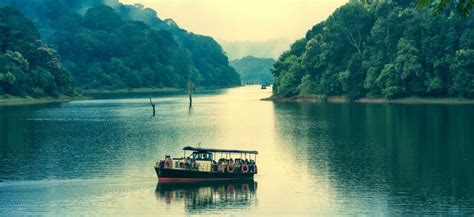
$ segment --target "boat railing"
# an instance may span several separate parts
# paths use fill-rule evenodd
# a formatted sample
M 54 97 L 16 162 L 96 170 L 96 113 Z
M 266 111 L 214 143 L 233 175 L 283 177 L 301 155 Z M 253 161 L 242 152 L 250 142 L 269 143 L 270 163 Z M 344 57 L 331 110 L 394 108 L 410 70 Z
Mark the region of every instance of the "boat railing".
M 174 161 L 173 167 L 171 168 L 176 169 L 182 169 L 196 171 L 209 171 L 209 173 L 212 169 L 212 165 L 211 163 L 205 164 L 207 163 L 190 162 L 178 161 Z
M 216 164 L 211 162 L 202 163 L 194 161 L 187 160 L 182 158 L 173 158 L 173 160 L 170 168 L 173 169 L 178 169 L 195 171 L 218 172 L 227 172 L 229 164 L 229 162 L 224 162 Z M 233 171 L 238 172 L 236 173 L 241 172 L 243 164 L 245 163 L 239 162 L 241 163 L 232 163 L 234 162 L 231 163 L 234 167 Z M 250 172 L 253 172 L 255 169 L 254 163 L 251 163 L 246 165 L 250 166 L 249 167 Z M 156 167 L 161 167 L 159 162 L 156 162 Z M 206 161 L 202 161 L 200 162 L 204 162 Z

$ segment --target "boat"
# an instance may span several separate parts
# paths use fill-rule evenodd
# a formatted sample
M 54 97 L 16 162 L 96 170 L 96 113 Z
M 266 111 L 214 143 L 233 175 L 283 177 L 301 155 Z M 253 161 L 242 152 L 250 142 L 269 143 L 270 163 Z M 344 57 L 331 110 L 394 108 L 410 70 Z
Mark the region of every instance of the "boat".
M 248 180 L 253 179 L 254 175 L 258 173 L 257 168 L 256 159 L 259 151 L 251 150 L 239 150 L 219 149 L 195 147 L 187 146 L 183 148 L 184 156 L 177 158 L 173 158 L 169 155 L 166 155 L 164 160 L 158 160 L 155 164 L 155 169 L 159 182 L 184 182 L 207 181 L 243 180 Z M 192 151 L 190 155 L 186 155 L 188 151 Z

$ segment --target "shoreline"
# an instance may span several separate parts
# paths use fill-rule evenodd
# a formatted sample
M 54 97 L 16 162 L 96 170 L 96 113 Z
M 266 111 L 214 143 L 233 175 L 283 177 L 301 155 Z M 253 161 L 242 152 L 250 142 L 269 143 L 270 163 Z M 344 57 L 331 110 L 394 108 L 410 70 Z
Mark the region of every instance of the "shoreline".
M 264 101 L 283 102 L 310 103 L 352 103 L 375 104 L 474 104 L 474 99 L 454 98 L 444 97 L 436 98 L 414 97 L 407 97 L 395 99 L 378 98 L 374 98 L 366 97 L 352 101 L 348 100 L 345 96 L 331 96 L 324 99 L 318 96 L 305 96 L 283 97 L 271 96 L 271 97 L 260 99 Z
M 178 92 L 182 91 L 185 89 L 173 88 L 127 88 L 123 89 L 92 89 L 80 90 L 80 93 L 85 94 L 94 94 L 113 93 L 159 93 Z
M 90 97 L 82 96 L 61 96 L 56 98 L 52 97 L 48 97 L 34 98 L 29 96 L 27 97 L 23 97 L 11 96 L 9 97 L 0 97 L 0 106 L 4 106 L 25 105 L 31 105 L 42 104 L 59 103 L 63 103 L 67 102 L 91 99 Z
M 78 90 L 78 96 L 66 96 L 62 95 L 56 98 L 54 97 L 46 97 L 36 98 L 29 96 L 24 97 L 14 96 L 0 96 L 0 106 L 23 105 L 47 104 L 54 103 L 63 103 L 73 101 L 86 100 L 95 99 L 94 95 L 105 94 L 115 94 L 138 93 L 177 93 L 186 91 L 185 89 L 164 87 L 166 88 L 135 88 L 113 89 L 92 89 Z M 212 87 L 205 88 L 196 88 L 199 90 L 208 89 L 212 89 Z

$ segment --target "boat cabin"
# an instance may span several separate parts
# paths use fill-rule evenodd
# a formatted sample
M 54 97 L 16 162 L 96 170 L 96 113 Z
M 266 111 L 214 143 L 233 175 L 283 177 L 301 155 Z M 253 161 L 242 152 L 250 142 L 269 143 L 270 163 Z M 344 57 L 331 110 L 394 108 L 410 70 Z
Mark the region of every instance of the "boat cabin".
M 214 173 L 248 173 L 257 174 L 257 169 L 256 160 L 258 151 L 219 149 L 192 147 L 188 146 L 183 148 L 184 153 L 183 157 L 177 158 L 172 158 L 167 155 L 164 160 L 157 162 L 156 167 L 165 169 L 194 171 Z

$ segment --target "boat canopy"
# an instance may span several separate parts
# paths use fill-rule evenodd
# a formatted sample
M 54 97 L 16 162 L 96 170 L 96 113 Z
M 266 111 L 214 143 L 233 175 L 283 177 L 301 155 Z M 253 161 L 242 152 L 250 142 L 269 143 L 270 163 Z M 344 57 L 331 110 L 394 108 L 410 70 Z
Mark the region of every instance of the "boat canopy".
M 203 153 L 214 152 L 232 153 L 239 153 L 254 154 L 258 154 L 258 151 L 252 150 L 238 150 L 220 149 L 205 148 L 197 147 L 193 147 L 187 146 L 183 148 L 183 150 L 188 151 L 194 151 Z

